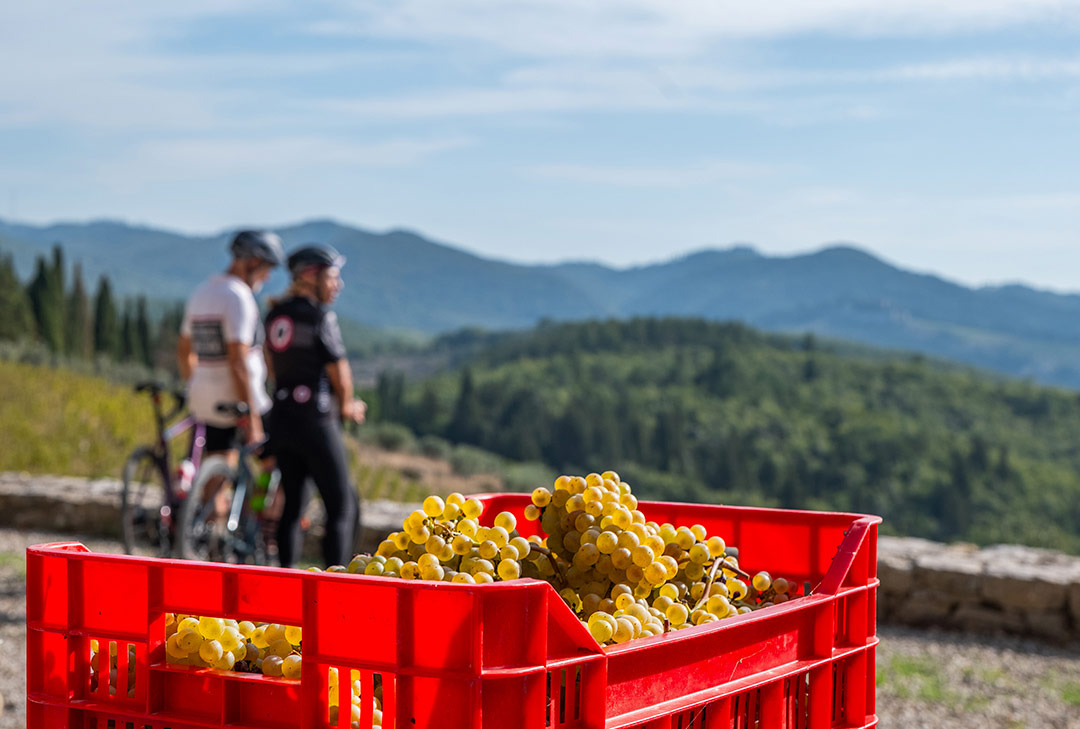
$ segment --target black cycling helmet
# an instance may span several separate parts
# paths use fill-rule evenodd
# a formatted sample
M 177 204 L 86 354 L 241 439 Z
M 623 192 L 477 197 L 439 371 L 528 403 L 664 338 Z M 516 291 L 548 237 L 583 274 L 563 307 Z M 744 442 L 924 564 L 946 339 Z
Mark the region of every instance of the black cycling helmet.
M 230 251 L 235 259 L 257 258 L 277 266 L 284 262 L 285 256 L 281 239 L 277 234 L 269 231 L 256 231 L 247 230 L 236 233 L 230 245 Z
M 328 245 L 310 244 L 295 250 L 288 256 L 288 267 L 293 276 L 309 267 L 329 268 L 333 267 L 342 268 L 347 260 L 335 249 Z

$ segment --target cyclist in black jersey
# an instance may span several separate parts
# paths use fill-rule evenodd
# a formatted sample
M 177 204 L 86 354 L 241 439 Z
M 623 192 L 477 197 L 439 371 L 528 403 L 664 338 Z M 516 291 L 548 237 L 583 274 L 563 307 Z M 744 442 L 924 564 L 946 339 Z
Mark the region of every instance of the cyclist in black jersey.
M 344 285 L 339 272 L 346 260 L 330 246 L 310 245 L 292 252 L 287 261 L 293 280 L 287 295 L 273 304 L 265 319 L 268 362 L 274 387 L 271 429 L 285 503 L 278 529 L 278 548 L 281 567 L 291 567 L 298 558 L 302 539 L 300 520 L 305 501 L 304 484 L 311 477 L 322 497 L 328 515 L 322 553 L 326 564 L 348 564 L 357 502 L 349 480 L 340 426 L 342 419 L 363 423 L 367 404 L 353 397 L 352 378 L 336 316 L 329 308 Z

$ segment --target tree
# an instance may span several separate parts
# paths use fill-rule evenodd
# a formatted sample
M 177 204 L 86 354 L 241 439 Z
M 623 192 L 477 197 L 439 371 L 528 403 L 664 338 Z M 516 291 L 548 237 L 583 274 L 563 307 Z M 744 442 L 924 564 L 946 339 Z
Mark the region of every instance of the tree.
M 125 299 L 123 313 L 121 318 L 120 351 L 120 360 L 127 362 L 141 362 L 145 360 L 138 334 L 136 307 L 132 299 Z
M 153 356 L 154 350 L 147 310 L 147 302 L 145 296 L 139 296 L 136 302 L 136 308 L 133 334 L 135 341 L 137 355 L 135 359 L 148 367 L 153 367 Z
M 35 319 L 38 336 L 52 352 L 61 353 L 64 348 L 64 303 L 62 283 L 57 277 L 55 268 L 49 265 L 44 258 L 39 256 L 36 261 L 35 274 L 27 289 L 27 293 Z
M 109 281 L 104 275 L 100 277 L 95 297 L 94 310 L 94 353 L 112 358 L 117 357 L 121 352 L 120 339 L 120 328 L 116 306 Z
M 84 286 L 80 264 L 75 264 L 72 287 L 67 299 L 65 310 L 65 351 L 71 356 L 83 359 L 89 358 L 93 349 L 92 324 L 88 299 Z
M 658 459 L 658 464 L 661 470 L 677 473 L 686 473 L 689 459 L 687 451 L 685 414 L 679 404 L 673 406 L 663 410 L 657 415 L 653 447 Z
M 405 376 L 403 372 L 391 370 L 385 370 L 380 372 L 377 378 L 376 390 L 378 410 L 377 419 L 381 421 L 394 422 L 402 422 L 405 414 L 403 401 L 405 384 Z
M 480 444 L 483 431 L 483 420 L 471 370 L 467 367 L 462 373 L 458 398 L 455 404 L 453 415 L 446 434 L 447 438 L 453 442 L 464 443 Z
M 436 389 L 433 383 L 429 381 L 424 385 L 418 405 L 410 410 L 410 425 L 419 435 L 426 435 L 436 433 L 438 428 L 442 413 L 441 403 Z
M 0 257 L 0 340 L 14 341 L 31 338 L 35 335 L 35 320 L 29 299 L 18 279 L 11 256 Z

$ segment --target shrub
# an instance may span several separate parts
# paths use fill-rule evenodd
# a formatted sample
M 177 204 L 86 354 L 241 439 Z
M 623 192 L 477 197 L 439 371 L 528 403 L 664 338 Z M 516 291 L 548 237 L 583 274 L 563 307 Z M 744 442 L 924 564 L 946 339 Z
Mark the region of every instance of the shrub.
M 399 451 L 410 452 L 416 450 L 416 440 L 414 435 L 408 427 L 395 423 L 380 423 L 373 426 L 374 442 L 380 447 L 389 451 Z
M 507 491 L 516 492 L 530 492 L 538 487 L 543 486 L 550 488 L 558 474 L 548 466 L 541 463 L 529 462 L 525 463 L 509 463 L 501 470 L 500 474 L 503 480 Z
M 420 438 L 418 445 L 420 453 L 428 457 L 445 460 L 449 460 L 452 450 L 452 445 L 444 439 L 433 435 L 426 435 Z
M 455 445 L 449 458 L 451 466 L 457 474 L 465 476 L 487 473 L 491 474 L 500 472 L 503 465 L 502 459 L 494 454 L 479 448 L 464 444 Z

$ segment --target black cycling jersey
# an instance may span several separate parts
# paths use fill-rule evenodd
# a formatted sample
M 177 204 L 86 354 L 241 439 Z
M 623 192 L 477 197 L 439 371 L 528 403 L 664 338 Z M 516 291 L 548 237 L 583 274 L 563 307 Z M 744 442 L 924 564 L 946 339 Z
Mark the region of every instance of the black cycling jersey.
M 330 384 L 326 370 L 327 364 L 344 358 L 346 354 L 336 316 L 333 312 L 305 297 L 295 296 L 275 304 L 266 317 L 266 342 L 273 368 L 275 385 L 274 403 L 291 411 L 315 412 L 321 415 L 329 415 L 333 409 Z

